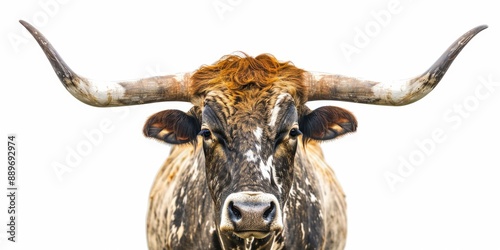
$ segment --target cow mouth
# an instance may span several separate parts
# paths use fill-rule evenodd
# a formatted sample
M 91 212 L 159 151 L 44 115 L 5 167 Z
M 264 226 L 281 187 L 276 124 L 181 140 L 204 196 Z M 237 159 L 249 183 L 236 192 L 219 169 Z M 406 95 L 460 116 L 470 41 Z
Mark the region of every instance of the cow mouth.
M 272 233 L 269 231 L 236 231 L 232 233 L 234 234 L 234 235 L 242 239 L 248 239 L 252 238 L 257 239 L 262 239 L 267 237 Z

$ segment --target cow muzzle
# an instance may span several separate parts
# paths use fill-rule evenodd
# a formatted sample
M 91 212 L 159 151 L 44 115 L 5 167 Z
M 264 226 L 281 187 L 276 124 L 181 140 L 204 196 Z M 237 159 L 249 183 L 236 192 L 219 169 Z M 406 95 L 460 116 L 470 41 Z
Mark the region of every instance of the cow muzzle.
M 262 239 L 274 232 L 281 231 L 283 227 L 282 213 L 277 198 L 271 194 L 259 192 L 239 192 L 231 194 L 227 197 L 221 210 L 221 218 L 220 231 L 224 233 L 231 233 L 243 239 L 251 238 Z

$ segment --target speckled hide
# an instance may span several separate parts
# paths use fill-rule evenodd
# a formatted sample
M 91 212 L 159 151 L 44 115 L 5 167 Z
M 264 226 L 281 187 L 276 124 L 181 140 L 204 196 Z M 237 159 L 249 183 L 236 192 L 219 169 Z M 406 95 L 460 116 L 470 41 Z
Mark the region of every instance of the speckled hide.
M 151 190 L 147 223 L 148 246 L 152 250 L 179 249 L 253 249 L 313 249 L 342 250 L 346 242 L 346 206 L 343 192 L 332 170 L 325 161 L 318 142 L 337 138 L 357 130 L 357 121 L 351 112 L 336 106 L 324 106 L 311 111 L 305 103 L 312 100 L 336 100 L 372 104 L 398 106 L 416 102 L 434 89 L 458 54 L 471 39 L 487 26 L 479 26 L 467 32 L 456 40 L 428 70 L 416 77 L 400 81 L 378 82 L 331 74 L 310 72 L 296 67 L 290 62 L 282 62 L 267 53 L 254 57 L 242 53 L 225 56 L 213 64 L 203 66 L 193 72 L 127 81 L 108 82 L 92 81 L 73 72 L 44 36 L 27 22 L 21 21 L 40 45 L 63 85 L 75 98 L 89 105 L 100 107 L 123 106 L 165 101 L 184 101 L 192 103 L 192 108 L 187 112 L 169 109 L 153 114 L 146 122 L 143 130 L 144 136 L 174 145 L 169 156 L 159 172 Z
M 196 147 L 190 146 L 177 146 L 172 149 L 171 154 L 159 172 L 153 185 L 151 192 L 148 219 L 148 240 L 150 249 L 197 249 L 221 249 L 214 213 L 215 209 L 209 192 L 206 183 L 203 152 L 200 144 Z M 275 242 L 263 249 L 344 249 L 346 234 L 346 206 L 343 192 L 332 170 L 325 162 L 319 144 L 311 141 L 304 149 L 300 144 L 296 153 L 295 174 L 295 180 L 291 188 L 288 201 L 284 205 L 283 216 L 285 223 L 284 230 L 277 235 Z

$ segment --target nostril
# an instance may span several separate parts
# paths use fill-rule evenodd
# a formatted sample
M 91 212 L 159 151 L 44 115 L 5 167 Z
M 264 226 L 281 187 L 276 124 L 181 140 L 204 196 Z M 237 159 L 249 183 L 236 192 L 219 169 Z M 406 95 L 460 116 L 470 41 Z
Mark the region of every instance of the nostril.
M 235 206 L 234 207 L 234 203 L 231 201 L 228 206 L 228 208 L 231 220 L 233 221 L 237 221 L 241 219 L 242 217 L 242 215 L 239 209 Z
M 230 194 L 225 200 L 223 206 L 221 209 L 220 228 L 221 232 L 229 233 L 233 233 L 237 236 L 243 239 L 251 237 L 255 237 L 255 239 L 261 239 L 268 236 L 271 232 L 283 230 L 283 223 L 280 204 L 275 196 L 267 193 L 253 192 L 240 192 Z
M 271 202 L 268 209 L 267 208 L 263 214 L 263 219 L 267 221 L 271 221 L 274 217 L 276 212 L 275 206 L 273 202 Z

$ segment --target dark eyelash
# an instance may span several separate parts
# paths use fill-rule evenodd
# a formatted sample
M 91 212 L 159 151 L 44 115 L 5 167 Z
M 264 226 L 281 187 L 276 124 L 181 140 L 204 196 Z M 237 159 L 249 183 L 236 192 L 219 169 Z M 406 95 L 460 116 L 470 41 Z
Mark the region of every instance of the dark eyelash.
M 211 135 L 211 134 L 210 130 L 206 129 L 202 129 L 198 134 L 199 135 L 203 137 L 205 138 L 203 139 L 208 139 Z

